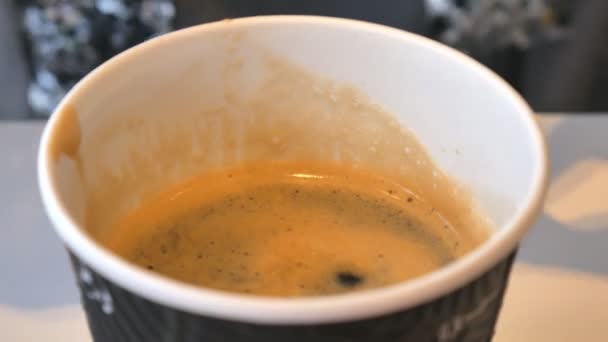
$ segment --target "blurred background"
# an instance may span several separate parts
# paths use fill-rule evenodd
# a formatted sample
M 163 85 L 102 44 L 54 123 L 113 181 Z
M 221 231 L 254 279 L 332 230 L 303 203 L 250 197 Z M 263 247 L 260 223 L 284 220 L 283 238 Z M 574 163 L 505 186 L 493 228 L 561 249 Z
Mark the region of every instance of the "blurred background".
M 459 49 L 493 69 L 512 84 L 527 100 L 536 111 L 569 112 L 608 111 L 608 0 L 331 0 L 14 0 L 0 0 L 0 119 L 46 118 L 68 90 L 84 75 L 98 65 L 124 49 L 158 35 L 180 28 L 226 18 L 268 14 L 311 14 L 351 18 L 384 24 L 424 35 Z

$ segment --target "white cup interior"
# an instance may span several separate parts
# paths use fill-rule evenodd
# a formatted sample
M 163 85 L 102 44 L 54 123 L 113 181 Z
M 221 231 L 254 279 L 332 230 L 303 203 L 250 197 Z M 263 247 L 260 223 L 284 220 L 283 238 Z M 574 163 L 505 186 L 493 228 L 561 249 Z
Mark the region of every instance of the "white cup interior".
M 188 311 L 256 322 L 299 323 L 353 319 L 416 305 L 461 285 L 499 261 L 514 249 L 538 210 L 545 188 L 546 159 L 543 141 L 528 107 L 512 89 L 492 73 L 465 56 L 424 38 L 381 26 L 346 20 L 314 17 L 279 16 L 240 19 L 199 26 L 158 38 L 132 49 L 103 65 L 78 84 L 60 105 L 45 131 L 40 151 L 39 172 L 42 194 L 48 212 L 58 232 L 73 252 L 100 273 L 118 284 L 147 298 Z M 291 300 L 249 297 L 196 288 L 161 277 L 129 265 L 97 245 L 85 230 L 89 206 L 95 206 L 101 229 L 147 196 L 207 168 L 239 161 L 239 154 L 218 154 L 224 145 L 188 145 L 198 134 L 233 134 L 239 127 L 220 127 L 221 123 L 208 119 L 214 108 L 233 105 L 233 99 L 247 98 L 262 86 L 275 57 L 337 82 L 353 85 L 392 114 L 417 137 L 440 168 L 470 191 L 477 204 L 498 230 L 490 240 L 472 253 L 444 269 L 406 283 L 345 296 Z M 61 130 L 77 131 L 78 145 L 67 153 L 55 155 L 53 144 L 68 151 L 69 142 L 56 143 Z M 183 140 L 184 127 L 188 127 L 189 139 Z

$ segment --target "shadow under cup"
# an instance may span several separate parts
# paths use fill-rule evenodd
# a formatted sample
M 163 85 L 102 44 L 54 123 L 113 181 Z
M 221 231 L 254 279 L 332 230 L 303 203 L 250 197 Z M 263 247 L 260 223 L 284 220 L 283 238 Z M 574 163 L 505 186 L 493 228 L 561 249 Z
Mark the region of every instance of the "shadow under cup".
M 163 36 L 136 47 L 107 62 L 81 81 L 66 97 L 49 122 L 42 139 L 39 160 L 39 179 L 44 204 L 53 224 L 70 253 L 94 341 L 490 341 L 517 246 L 539 210 L 545 188 L 546 156 L 541 135 L 525 102 L 499 78 L 469 58 L 426 39 L 386 27 L 348 20 L 316 17 L 280 16 L 238 19 L 199 26 Z M 498 230 L 477 249 L 443 269 L 402 284 L 344 295 L 298 299 L 262 298 L 198 288 L 170 280 L 127 263 L 94 242 L 110 224 L 145 198 L 208 169 L 259 160 L 324 160 L 359 165 L 410 179 L 430 196 L 448 196 L 426 171 L 425 160 L 408 130 L 414 133 L 438 167 L 464 187 Z

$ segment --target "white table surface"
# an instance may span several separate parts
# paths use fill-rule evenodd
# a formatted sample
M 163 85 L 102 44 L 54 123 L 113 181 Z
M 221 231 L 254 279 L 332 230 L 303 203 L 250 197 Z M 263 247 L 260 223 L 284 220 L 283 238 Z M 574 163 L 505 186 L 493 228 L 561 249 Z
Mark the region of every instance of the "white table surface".
M 551 153 L 551 185 L 544 213 L 523 243 L 515 265 L 494 342 L 559 342 L 563 341 L 608 342 L 608 200 L 608 115 L 541 115 L 540 120 L 546 133 Z M 0 341 L 91 341 L 83 312 L 80 307 L 76 285 L 70 270 L 66 253 L 44 214 L 38 194 L 35 172 L 35 157 L 43 122 L 0 122 L 0 156 L 3 162 L 0 171 Z

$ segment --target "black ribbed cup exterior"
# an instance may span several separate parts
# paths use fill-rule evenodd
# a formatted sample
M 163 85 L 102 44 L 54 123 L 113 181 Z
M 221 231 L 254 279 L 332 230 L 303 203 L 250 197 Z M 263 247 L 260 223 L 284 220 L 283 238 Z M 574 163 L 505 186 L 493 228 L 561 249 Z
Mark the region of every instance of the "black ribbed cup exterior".
M 99 274 L 91 267 L 80 261 L 74 254 L 70 253 L 89 327 L 95 342 L 175 341 L 196 342 L 232 341 L 273 342 L 349 342 L 353 341 L 386 342 L 390 341 L 437 342 L 480 342 L 491 341 L 516 251 L 477 278 L 460 288 L 429 302 L 410 308 L 366 319 L 343 322 L 299 325 L 284 325 L 258 324 L 222 319 L 190 313 L 150 301 L 113 283 Z

